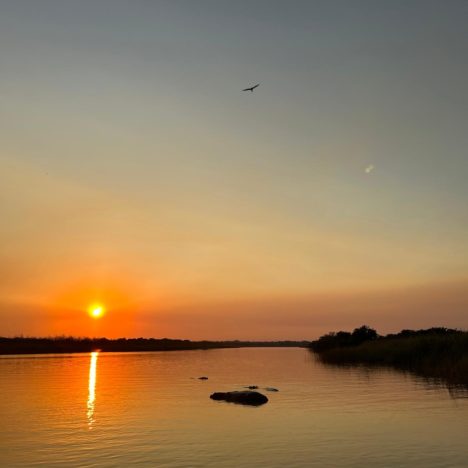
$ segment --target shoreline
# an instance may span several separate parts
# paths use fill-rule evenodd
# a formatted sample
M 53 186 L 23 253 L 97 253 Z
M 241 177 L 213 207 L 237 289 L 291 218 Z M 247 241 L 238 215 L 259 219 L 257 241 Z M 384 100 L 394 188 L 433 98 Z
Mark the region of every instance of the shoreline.
M 306 348 L 310 346 L 310 341 L 242 341 L 238 340 L 226 341 L 196 341 L 161 338 L 120 338 L 116 339 L 98 338 L 80 338 L 66 337 L 44 338 L 35 337 L 31 338 L 17 337 L 12 338 L 0 337 L 0 355 L 62 354 L 87 353 L 98 351 L 103 352 L 147 352 L 201 350 L 256 347 L 301 347 Z
M 395 335 L 375 336 L 357 343 L 352 343 L 352 334 L 344 335 L 349 332 L 331 333 L 311 343 L 310 348 L 317 355 L 319 360 L 326 364 L 340 366 L 359 366 L 386 367 L 411 372 L 425 378 L 437 381 L 442 381 L 450 385 L 468 386 L 468 332 L 458 330 L 442 329 L 417 330 L 405 330 Z

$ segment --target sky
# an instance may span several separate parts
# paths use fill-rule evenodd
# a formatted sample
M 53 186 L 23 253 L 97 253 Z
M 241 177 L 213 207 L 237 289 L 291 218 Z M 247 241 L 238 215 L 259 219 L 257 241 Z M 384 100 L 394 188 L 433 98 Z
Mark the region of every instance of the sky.
M 464 0 L 242 1 L 64 0 L 0 0 L 0 335 L 146 336 L 197 339 L 311 339 L 332 330 L 351 329 L 366 323 L 382 333 L 435 326 L 468 328 L 468 58 L 468 3 Z M 91 304 L 103 304 L 107 313 L 97 321 L 86 313 Z M 240 91 L 259 82 L 253 93 Z

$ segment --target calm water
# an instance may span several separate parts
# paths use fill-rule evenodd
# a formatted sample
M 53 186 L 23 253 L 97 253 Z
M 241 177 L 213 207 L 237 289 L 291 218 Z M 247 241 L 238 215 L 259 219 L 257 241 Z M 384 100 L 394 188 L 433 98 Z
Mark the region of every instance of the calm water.
M 142 466 L 155 467 L 362 467 L 468 467 L 468 399 L 461 394 L 452 396 L 445 388 L 431 387 L 413 377 L 390 371 L 329 368 L 321 364 L 305 349 L 245 348 L 221 350 L 176 352 L 12 357 L 0 357 L 0 466 L 5 467 L 41 466 L 86 467 Z M 279 393 L 264 392 L 271 400 L 262 407 L 248 407 L 209 400 L 210 392 L 239 389 L 250 384 L 278 387 Z M 209 381 L 200 381 L 193 378 L 208 375 Z

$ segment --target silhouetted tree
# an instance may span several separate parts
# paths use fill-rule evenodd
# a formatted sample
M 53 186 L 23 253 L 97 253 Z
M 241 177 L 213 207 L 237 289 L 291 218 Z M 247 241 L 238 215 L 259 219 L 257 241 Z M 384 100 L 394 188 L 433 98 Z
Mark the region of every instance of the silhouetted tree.
M 329 349 L 347 347 L 356 346 L 366 341 L 374 340 L 378 338 L 378 335 L 376 331 L 368 326 L 364 325 L 355 329 L 352 333 L 344 331 L 334 332 L 329 333 L 312 342 L 311 347 L 314 351 L 321 352 Z
M 355 329 L 354 330 L 352 334 L 352 340 L 354 345 L 360 344 L 366 341 L 375 340 L 378 336 L 378 335 L 375 329 L 373 329 L 366 325 L 364 325 L 360 327 Z

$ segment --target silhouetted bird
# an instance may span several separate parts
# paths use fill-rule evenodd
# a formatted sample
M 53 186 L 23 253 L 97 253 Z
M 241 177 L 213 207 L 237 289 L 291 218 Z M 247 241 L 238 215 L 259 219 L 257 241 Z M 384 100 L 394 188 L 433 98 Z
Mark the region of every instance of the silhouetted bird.
M 241 91 L 249 91 L 253 92 L 255 88 L 257 88 L 258 87 L 260 83 L 256 84 L 256 85 L 249 88 L 244 89 Z

